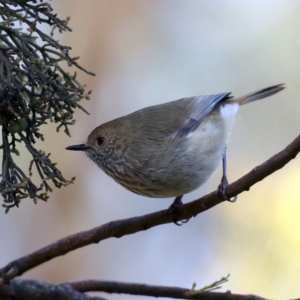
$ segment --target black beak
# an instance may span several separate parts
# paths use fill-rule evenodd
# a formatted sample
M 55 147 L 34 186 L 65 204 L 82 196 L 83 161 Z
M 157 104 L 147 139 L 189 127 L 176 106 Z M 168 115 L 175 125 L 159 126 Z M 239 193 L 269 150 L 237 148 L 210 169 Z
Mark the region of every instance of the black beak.
M 66 150 L 81 151 L 85 151 L 91 148 L 89 147 L 91 146 L 89 146 L 85 144 L 78 144 L 80 145 L 75 145 L 66 147 Z

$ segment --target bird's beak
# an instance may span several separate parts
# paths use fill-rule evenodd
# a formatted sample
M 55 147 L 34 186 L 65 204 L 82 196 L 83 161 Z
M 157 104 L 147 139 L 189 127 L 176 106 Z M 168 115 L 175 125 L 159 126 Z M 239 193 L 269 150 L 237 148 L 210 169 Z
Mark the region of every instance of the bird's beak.
M 66 150 L 81 151 L 85 151 L 91 148 L 89 147 L 91 146 L 89 146 L 85 144 L 80 144 L 78 145 L 74 145 L 66 147 Z

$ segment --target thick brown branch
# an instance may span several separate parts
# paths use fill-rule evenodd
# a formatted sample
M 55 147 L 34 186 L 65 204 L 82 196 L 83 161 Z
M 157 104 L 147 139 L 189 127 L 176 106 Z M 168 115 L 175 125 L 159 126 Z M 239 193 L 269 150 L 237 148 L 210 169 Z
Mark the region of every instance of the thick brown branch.
M 75 300 L 73 299 L 82 300 L 107 300 L 99 297 L 92 297 L 74 289 L 71 285 L 67 283 L 58 285 L 53 284 L 48 282 L 37 280 L 28 280 L 14 279 L 7 285 L 3 286 L 0 290 L 0 299 L 10 300 L 20 299 L 43 300 Z
M 108 238 L 115 237 L 121 237 L 125 235 L 132 234 L 139 231 L 146 230 L 152 227 L 172 222 L 172 216 L 166 215 L 163 210 L 147 215 L 110 222 L 101 226 L 69 236 L 39 250 L 11 262 L 0 270 L 0 285 L 8 281 L 12 278 L 21 274 L 45 262 L 74 250 L 93 243 L 97 243 Z M 226 193 L 230 198 L 250 189 L 250 187 L 281 168 L 296 156 L 300 151 L 300 134 L 294 141 L 283 150 L 235 182 L 228 186 Z M 224 201 L 215 191 L 199 199 L 183 205 L 178 214 L 178 220 L 186 219 L 196 215 Z

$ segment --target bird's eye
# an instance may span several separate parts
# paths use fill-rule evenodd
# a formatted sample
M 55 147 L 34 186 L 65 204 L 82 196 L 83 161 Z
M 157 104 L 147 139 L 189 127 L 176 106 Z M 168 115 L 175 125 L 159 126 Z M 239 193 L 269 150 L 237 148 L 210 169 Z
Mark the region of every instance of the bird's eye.
M 97 139 L 97 143 L 100 147 L 101 146 L 104 144 L 105 140 L 105 138 L 103 137 L 98 137 Z

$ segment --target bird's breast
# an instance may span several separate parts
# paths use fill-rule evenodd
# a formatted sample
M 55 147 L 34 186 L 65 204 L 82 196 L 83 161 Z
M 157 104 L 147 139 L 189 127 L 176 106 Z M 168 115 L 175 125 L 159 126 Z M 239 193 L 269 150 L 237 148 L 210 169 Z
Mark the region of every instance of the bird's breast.
M 219 165 L 234 121 L 234 117 L 238 108 L 238 104 L 232 104 L 228 105 L 221 105 L 218 107 L 207 116 L 196 130 L 187 136 L 176 139 L 171 139 L 167 137 L 158 140 L 149 135 L 141 136 L 141 138 L 131 145 L 130 149 L 124 157 L 121 168 L 114 177 L 114 179 L 130 190 L 138 194 L 158 198 L 178 196 L 192 191 L 196 189 L 206 182 L 213 174 Z

